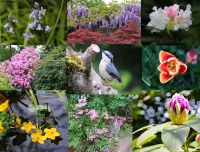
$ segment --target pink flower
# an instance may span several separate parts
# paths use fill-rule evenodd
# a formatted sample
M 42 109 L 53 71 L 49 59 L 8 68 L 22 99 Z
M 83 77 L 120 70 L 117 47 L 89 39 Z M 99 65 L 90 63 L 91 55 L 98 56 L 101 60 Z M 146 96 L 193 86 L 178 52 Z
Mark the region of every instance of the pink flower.
M 89 137 L 89 140 L 94 141 L 96 139 L 97 135 L 93 135 Z
M 86 101 L 86 97 L 85 96 L 81 96 L 79 100 L 78 99 L 78 104 L 77 104 L 74 106 L 78 109 L 86 106 L 87 105 Z
M 10 61 L 8 60 L 0 64 L 6 67 L 6 73 L 10 76 L 11 80 L 13 86 L 17 88 L 30 88 L 31 86 L 31 84 L 35 77 L 34 69 L 38 67 L 39 65 L 39 58 L 40 56 L 38 50 L 32 47 L 27 47 L 23 49 L 18 53 L 16 54 L 10 59 Z
M 123 118 L 119 117 L 115 119 L 115 124 L 118 126 L 122 126 L 124 124 L 125 120 L 125 118 Z
M 196 64 L 197 62 L 198 56 L 197 51 L 193 50 L 189 50 L 188 52 L 187 50 L 186 57 L 186 63 L 192 64 Z
M 84 110 L 81 110 L 76 113 L 78 115 L 82 115 L 84 112 Z
M 90 115 L 90 119 L 93 120 L 95 120 L 98 116 L 98 112 L 95 110 L 89 110 L 87 114 Z
M 109 120 L 110 119 L 109 115 L 105 112 L 104 111 L 103 116 L 105 120 Z
M 179 11 L 179 5 L 175 4 L 172 6 L 166 7 L 165 6 L 164 11 L 168 18 L 172 19 L 173 20 L 177 15 Z
M 96 134 L 101 135 L 107 133 L 109 131 L 105 128 L 103 129 L 98 129 L 96 132 Z

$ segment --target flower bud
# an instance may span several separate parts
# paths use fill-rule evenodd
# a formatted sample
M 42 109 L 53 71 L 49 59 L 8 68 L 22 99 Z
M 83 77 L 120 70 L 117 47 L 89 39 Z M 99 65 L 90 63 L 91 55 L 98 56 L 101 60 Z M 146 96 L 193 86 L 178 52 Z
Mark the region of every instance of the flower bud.
M 195 138 L 197 145 L 200 145 L 200 134 L 197 134 L 196 138 Z
M 186 120 L 187 122 L 189 109 L 190 106 L 188 100 L 182 95 L 176 93 L 172 98 L 169 103 L 168 107 L 169 117 L 172 122 L 177 125 L 180 125 L 183 124 Z
M 186 63 L 195 64 L 197 63 L 198 54 L 197 53 L 195 50 L 189 50 L 188 52 L 187 50 L 186 57 Z

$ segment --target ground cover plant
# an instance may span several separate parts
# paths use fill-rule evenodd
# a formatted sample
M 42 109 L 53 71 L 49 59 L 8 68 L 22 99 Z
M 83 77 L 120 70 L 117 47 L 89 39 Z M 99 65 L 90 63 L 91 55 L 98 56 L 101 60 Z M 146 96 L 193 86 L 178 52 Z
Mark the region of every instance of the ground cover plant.
M 74 0 L 68 2 L 67 11 L 67 33 L 68 31 L 67 40 L 69 43 L 92 44 L 92 43 L 101 44 L 127 44 L 140 43 L 140 31 L 141 17 L 140 19 L 141 12 L 141 8 L 140 1 L 131 1 L 129 2 L 125 1 L 121 3 L 114 2 L 107 3 L 102 0 L 98 0 L 91 3 L 85 1 L 79 2 L 81 1 L 72 1 Z

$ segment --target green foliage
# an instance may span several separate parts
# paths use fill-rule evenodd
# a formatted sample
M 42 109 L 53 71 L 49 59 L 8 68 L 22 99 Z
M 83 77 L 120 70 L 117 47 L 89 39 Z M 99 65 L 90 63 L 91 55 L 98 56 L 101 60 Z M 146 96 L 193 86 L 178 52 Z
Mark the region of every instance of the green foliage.
M 10 59 L 15 52 L 15 50 L 10 46 L 8 46 L 4 45 L 6 46 L 1 45 L 0 48 L 0 62 Z
M 64 64 L 65 66 L 65 57 L 64 46 L 57 46 L 59 47 L 55 47 L 46 52 L 42 52 L 46 55 L 43 55 L 40 67 L 36 70 L 36 75 L 37 77 L 33 83 L 34 88 L 37 89 L 51 90 L 55 89 L 60 90 L 64 90 L 64 89 L 66 85 L 66 77 L 65 75 L 66 71 Z
M 161 84 L 159 79 L 159 75 L 160 73 L 157 69 L 160 63 L 159 60 L 159 52 L 162 50 L 166 51 L 176 56 L 180 61 L 185 62 L 186 58 L 186 52 L 189 50 L 196 50 L 198 54 L 199 57 L 200 55 L 200 49 L 199 47 L 191 46 L 176 46 L 170 45 L 172 46 L 161 45 L 157 46 L 154 45 L 150 46 L 145 46 L 143 49 L 143 55 L 142 60 L 143 66 L 142 75 L 142 79 L 144 83 L 144 88 L 147 89 L 154 89 L 167 90 L 188 89 L 199 89 L 200 87 L 200 76 L 199 78 L 200 70 L 200 65 L 198 61 L 197 64 L 193 65 L 191 64 L 187 64 L 188 68 L 186 73 L 183 74 L 185 75 L 180 75 L 180 74 L 176 76 L 171 80 L 165 84 Z

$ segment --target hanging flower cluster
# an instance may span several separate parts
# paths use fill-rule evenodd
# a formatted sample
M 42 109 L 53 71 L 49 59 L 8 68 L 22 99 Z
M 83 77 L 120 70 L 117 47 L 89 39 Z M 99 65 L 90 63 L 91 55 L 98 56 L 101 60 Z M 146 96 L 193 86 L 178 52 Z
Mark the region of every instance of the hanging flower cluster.
M 51 29 L 49 25 L 43 25 L 41 21 L 43 19 L 46 12 L 46 8 L 45 10 L 42 6 L 41 8 L 40 5 L 36 2 L 35 2 L 33 11 L 30 13 L 29 18 L 34 20 L 32 21 L 34 22 L 28 23 L 28 25 L 29 29 L 28 27 L 23 35 L 26 42 L 27 41 L 35 36 L 29 31 L 31 30 L 35 30 L 40 31 L 44 30 L 45 32 L 49 32 Z
M 189 3 L 185 11 L 179 8 L 179 5 L 175 4 L 173 6 L 165 7 L 164 9 L 160 8 L 156 8 L 158 7 L 154 6 L 153 9 L 155 11 L 149 14 L 150 22 L 146 25 L 153 28 L 151 32 L 159 32 L 164 30 L 167 29 L 167 31 L 189 30 L 188 29 L 191 24 L 192 26 L 191 14 L 192 14 L 191 10 L 191 6 Z
M 13 27 L 17 22 L 17 20 L 13 19 L 14 18 L 9 15 L 8 18 L 8 23 L 5 24 L 4 27 L 8 33 L 14 33 L 14 28 Z
M 39 51 L 32 47 L 28 47 L 26 48 L 25 48 L 18 53 L 14 55 L 11 59 L 1 63 L 1 65 L 6 67 L 6 73 L 10 76 L 11 80 L 13 86 L 17 88 L 30 88 L 32 81 L 33 80 L 35 75 L 33 70 L 39 65 Z

